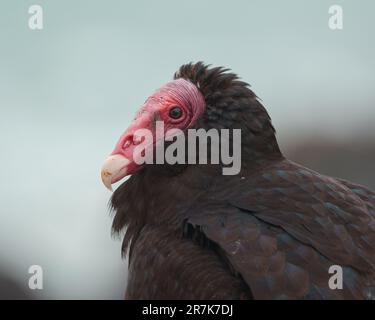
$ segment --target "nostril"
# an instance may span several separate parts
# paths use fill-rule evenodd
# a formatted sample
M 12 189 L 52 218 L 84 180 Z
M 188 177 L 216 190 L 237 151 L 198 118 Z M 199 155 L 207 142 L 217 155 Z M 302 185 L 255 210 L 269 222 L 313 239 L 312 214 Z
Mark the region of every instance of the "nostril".
M 127 148 L 128 147 L 132 144 L 133 140 L 133 136 L 131 135 L 127 136 L 124 140 L 123 144 L 123 148 Z
M 140 135 L 134 135 L 133 134 L 126 136 L 123 143 L 123 147 L 124 149 L 130 146 L 131 145 L 138 145 L 143 141 L 143 137 Z

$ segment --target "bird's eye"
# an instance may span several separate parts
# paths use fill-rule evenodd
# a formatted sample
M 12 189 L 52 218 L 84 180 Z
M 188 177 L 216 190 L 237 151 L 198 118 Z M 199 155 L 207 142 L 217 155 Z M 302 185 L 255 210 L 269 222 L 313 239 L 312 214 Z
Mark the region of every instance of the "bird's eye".
M 169 112 L 169 116 L 174 119 L 178 119 L 181 118 L 181 117 L 183 113 L 181 108 L 177 106 L 175 106 L 171 108 Z

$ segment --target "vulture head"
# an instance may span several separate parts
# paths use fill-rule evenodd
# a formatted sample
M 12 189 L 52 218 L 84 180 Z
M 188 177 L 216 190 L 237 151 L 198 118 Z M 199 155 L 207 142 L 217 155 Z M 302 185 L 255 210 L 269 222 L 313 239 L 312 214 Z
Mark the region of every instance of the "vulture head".
M 164 85 L 153 93 L 139 110 L 135 118 L 118 141 L 112 153 L 103 164 L 101 175 L 104 185 L 112 191 L 111 185 L 129 175 L 135 174 L 142 170 L 147 170 L 147 165 L 139 164 L 136 160 L 144 154 L 144 149 L 149 148 L 155 149 L 160 140 L 169 140 L 169 135 L 173 135 L 173 129 L 179 129 L 185 132 L 188 128 L 199 129 L 241 129 L 241 160 L 244 167 L 255 165 L 264 160 L 279 157 L 280 153 L 275 136 L 275 132 L 269 116 L 247 83 L 240 81 L 237 75 L 222 67 L 211 68 L 201 62 L 183 65 L 175 74 L 173 80 Z M 142 143 L 144 138 L 138 134 L 143 129 L 152 132 L 153 136 L 143 149 L 136 147 Z M 163 132 L 157 132 L 155 124 L 158 120 L 164 123 Z M 174 166 L 167 166 L 172 171 Z
M 101 174 L 104 185 L 110 189 L 112 184 L 131 174 L 131 177 L 119 186 L 112 195 L 111 206 L 115 214 L 113 225 L 113 232 L 118 233 L 126 227 L 122 253 L 126 253 L 129 245 L 139 234 L 145 224 L 161 224 L 178 232 L 184 219 L 184 212 L 198 195 L 210 185 L 215 185 L 215 179 L 226 179 L 222 174 L 222 163 L 212 165 L 209 161 L 205 164 L 137 164 L 136 158 L 140 156 L 136 146 L 143 143 L 136 133 L 143 129 L 150 131 L 154 134 L 147 145 L 154 153 L 160 140 L 168 140 L 168 134 L 177 128 L 184 134 L 190 129 L 219 129 L 241 129 L 241 171 L 236 177 L 247 175 L 258 168 L 282 157 L 275 136 L 275 132 L 268 114 L 248 85 L 227 69 L 220 67 L 211 67 L 201 62 L 185 64 L 175 74 L 173 80 L 160 88 L 147 99 L 130 125 L 118 141 L 112 153 L 103 164 Z M 164 132 L 158 132 L 155 128 L 156 121 L 164 121 Z

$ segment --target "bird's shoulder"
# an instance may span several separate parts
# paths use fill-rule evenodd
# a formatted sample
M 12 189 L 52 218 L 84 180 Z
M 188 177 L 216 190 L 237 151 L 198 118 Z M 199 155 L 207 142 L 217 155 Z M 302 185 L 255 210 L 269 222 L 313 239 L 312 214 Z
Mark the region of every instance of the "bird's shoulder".
M 217 245 L 216 250 L 248 284 L 256 298 L 299 298 L 303 297 L 334 298 L 354 298 L 363 297 L 367 283 L 373 281 L 372 275 L 375 265 L 375 221 L 371 212 L 371 192 L 362 187 L 357 191 L 341 180 L 326 176 L 287 160 L 282 160 L 251 174 L 223 179 L 224 183 L 217 182 L 207 192 L 190 210 L 185 226 L 188 235 L 201 234 Z M 339 292 L 328 289 L 329 267 L 335 264 L 342 266 L 346 277 L 346 290 Z M 366 191 L 366 196 L 361 196 L 357 193 Z

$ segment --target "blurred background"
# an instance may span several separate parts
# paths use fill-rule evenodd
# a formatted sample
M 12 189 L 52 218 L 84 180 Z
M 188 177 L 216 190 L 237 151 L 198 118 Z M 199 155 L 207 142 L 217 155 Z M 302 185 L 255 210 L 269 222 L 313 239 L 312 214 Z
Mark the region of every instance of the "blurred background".
M 152 92 L 170 79 L 180 65 L 187 62 L 202 60 L 208 63 L 229 67 L 249 83 L 265 105 L 273 120 L 281 147 L 288 157 L 323 173 L 348 179 L 375 188 L 375 34 L 375 2 L 371 0 L 354 1 L 246 0 L 223 1 L 177 0 L 145 1 L 41 0 L 27 1 L 2 0 L 0 4 L 0 200 L 0 298 L 65 299 L 121 299 L 126 285 L 127 264 L 120 256 L 121 241 L 111 237 L 111 217 L 107 206 L 110 194 L 102 185 L 99 172 L 102 162 L 111 151 L 120 135 L 132 119 L 137 109 Z M 335 3 L 344 9 L 344 30 L 328 29 L 328 8 Z M 43 30 L 29 30 L 29 7 L 34 4 L 42 5 L 45 24 Z M 30 290 L 28 269 L 32 264 L 43 267 L 43 290 Z

